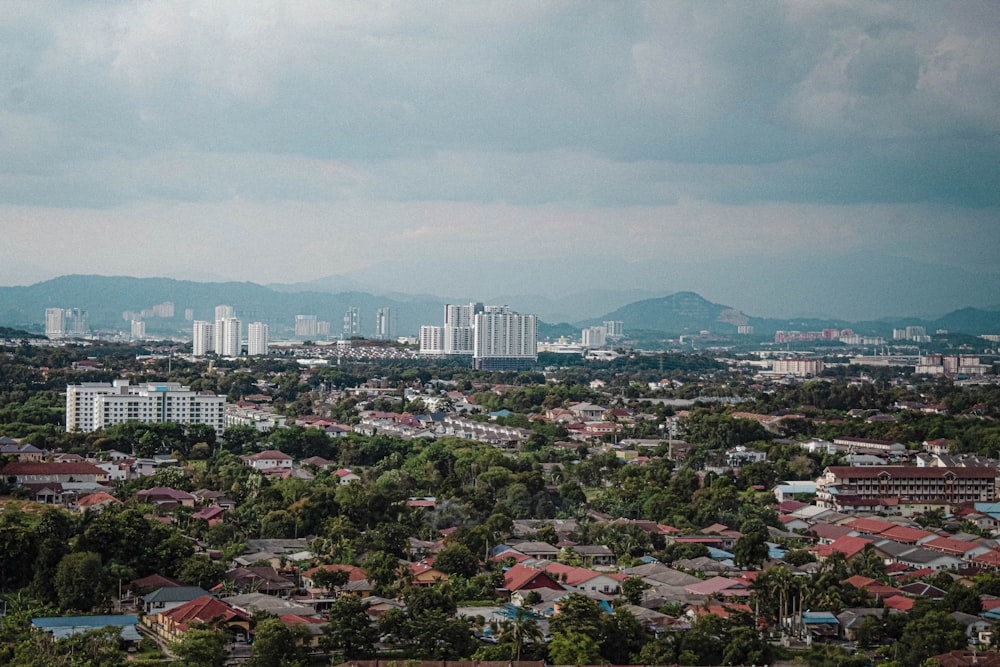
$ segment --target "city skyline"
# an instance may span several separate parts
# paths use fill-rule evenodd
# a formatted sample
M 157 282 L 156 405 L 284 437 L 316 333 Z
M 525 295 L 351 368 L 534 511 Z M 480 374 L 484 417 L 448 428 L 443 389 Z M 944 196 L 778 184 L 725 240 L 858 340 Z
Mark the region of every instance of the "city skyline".
M 6 242 L 0 250 L 0 285 L 23 285 L 71 273 L 291 283 L 342 275 L 346 284 L 426 291 L 448 266 L 464 289 L 440 296 L 494 298 L 533 291 L 550 298 L 594 288 L 700 292 L 713 301 L 777 315 L 810 314 L 830 296 L 791 293 L 815 271 L 814 284 L 835 283 L 861 266 L 912 266 L 906 275 L 872 277 L 882 292 L 877 307 L 890 316 L 914 311 L 922 296 L 913 275 L 942 283 L 947 272 L 959 274 L 927 307 L 996 305 L 962 288 L 998 280 L 1000 84 L 993 75 L 1000 60 L 1000 8 L 991 3 L 846 2 L 713 4 L 682 2 L 619 5 L 518 3 L 492 7 L 397 3 L 374 6 L 333 3 L 194 4 L 154 2 L 104 5 L 12 3 L 0 18 L 6 48 L 0 55 L 0 212 Z M 852 284 L 831 315 L 866 317 Z

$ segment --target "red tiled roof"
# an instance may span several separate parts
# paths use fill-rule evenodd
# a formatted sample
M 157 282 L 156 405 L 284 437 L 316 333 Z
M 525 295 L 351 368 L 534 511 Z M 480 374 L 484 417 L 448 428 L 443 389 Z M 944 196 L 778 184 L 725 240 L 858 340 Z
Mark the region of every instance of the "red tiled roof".
M 927 531 L 898 525 L 881 533 L 879 537 L 884 537 L 901 543 L 914 544 L 921 540 L 934 534 Z
M 879 534 L 896 526 L 897 524 L 880 520 L 867 518 L 858 518 L 846 524 L 858 532 L 870 534 Z
M 75 504 L 79 507 L 92 507 L 107 502 L 109 502 L 120 505 L 124 503 L 106 492 L 97 492 L 80 498 Z
M 530 584 L 535 583 L 540 584 L 535 587 L 545 587 L 557 590 L 563 589 L 553 577 L 543 571 L 528 567 L 520 564 L 516 564 L 508 569 L 504 574 L 504 588 L 510 591 L 516 591 L 525 588 Z
M 914 606 L 914 600 L 900 595 L 896 595 L 884 599 L 883 601 L 886 607 L 902 611 L 909 611 Z
M 828 545 L 822 545 L 816 548 L 816 552 L 822 557 L 826 557 L 835 551 L 843 553 L 846 558 L 850 558 L 863 550 L 866 544 L 872 543 L 872 540 L 865 538 L 849 536 L 843 536 L 838 538 Z
M 235 619 L 249 621 L 249 617 L 245 614 L 226 603 L 213 597 L 205 595 L 162 613 L 178 623 L 186 624 L 190 622 L 208 622 L 221 617 L 225 622 Z
M 953 555 L 961 555 L 975 548 L 982 546 L 976 543 L 953 539 L 946 537 L 937 537 L 922 544 L 925 548 Z

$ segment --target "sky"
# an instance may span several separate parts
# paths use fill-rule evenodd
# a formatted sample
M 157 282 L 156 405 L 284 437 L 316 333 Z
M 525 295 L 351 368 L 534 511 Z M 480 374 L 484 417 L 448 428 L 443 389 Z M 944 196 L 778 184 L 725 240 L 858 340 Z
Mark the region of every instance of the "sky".
M 291 283 L 333 275 L 372 276 L 399 291 L 456 292 L 452 268 L 467 293 L 558 293 L 599 288 L 694 291 L 747 309 L 802 311 L 810 294 L 782 299 L 770 266 L 829 267 L 838 257 L 898 262 L 994 279 L 1000 264 L 1000 3 L 849 0 L 788 1 L 518 2 L 167 0 L 91 3 L 7 0 L 0 15 L 0 286 L 25 284 L 72 273 Z M 990 305 L 962 293 L 960 285 L 945 299 L 961 305 Z M 889 290 L 911 299 L 921 286 L 909 280 Z M 487 264 L 509 270 L 475 272 Z

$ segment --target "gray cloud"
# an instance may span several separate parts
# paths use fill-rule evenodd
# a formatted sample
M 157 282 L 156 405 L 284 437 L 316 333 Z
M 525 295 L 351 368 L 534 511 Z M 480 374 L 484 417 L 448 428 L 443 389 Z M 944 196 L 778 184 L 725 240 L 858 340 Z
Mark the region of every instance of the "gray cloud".
M 243 224 L 279 225 L 297 235 L 347 228 L 353 219 L 384 235 L 394 252 L 483 253 L 524 219 L 536 227 L 538 248 L 574 253 L 596 238 L 614 253 L 671 246 L 660 239 L 634 244 L 620 234 L 676 235 L 679 210 L 709 226 L 742 223 L 753 251 L 811 237 L 816 223 L 848 230 L 859 207 L 872 206 L 886 219 L 885 236 L 902 229 L 901 210 L 930 227 L 971 216 L 994 247 L 1000 234 L 990 223 L 1000 205 L 1000 83 L 994 74 L 1000 61 L 1000 6 L 990 2 L 936 3 L 845 1 L 814 2 L 464 3 L 247 2 L 227 0 L 207 4 L 150 0 L 106 3 L 10 2 L 0 14 L 0 217 L 38 221 L 57 210 L 71 237 L 101 210 L 121 229 L 129 212 L 148 211 L 184 236 L 229 216 L 256 216 Z M 18 260 L 42 265 L 46 250 L 24 238 Z M 689 231 L 693 257 L 720 234 Z M 369 264 L 384 258 L 363 239 L 348 237 Z M 844 233 L 827 242 L 830 251 L 855 250 Z M 566 231 L 576 224 L 591 234 L 569 243 Z M 242 269 L 235 258 L 218 272 L 236 276 Z M 783 217 L 780 229 L 765 218 L 778 209 Z

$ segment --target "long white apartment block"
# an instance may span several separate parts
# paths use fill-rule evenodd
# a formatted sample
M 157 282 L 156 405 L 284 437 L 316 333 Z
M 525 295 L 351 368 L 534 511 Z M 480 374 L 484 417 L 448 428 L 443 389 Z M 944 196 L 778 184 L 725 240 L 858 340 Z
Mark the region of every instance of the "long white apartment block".
M 225 425 L 225 397 L 209 392 L 195 392 L 179 383 L 169 382 L 132 385 L 127 380 L 120 380 L 113 383 L 99 383 L 93 382 L 67 386 L 66 397 L 66 432 L 89 432 L 117 424 L 133 421 L 145 423 L 172 422 L 182 424 L 205 424 L 213 427 L 217 433 L 223 432 Z

